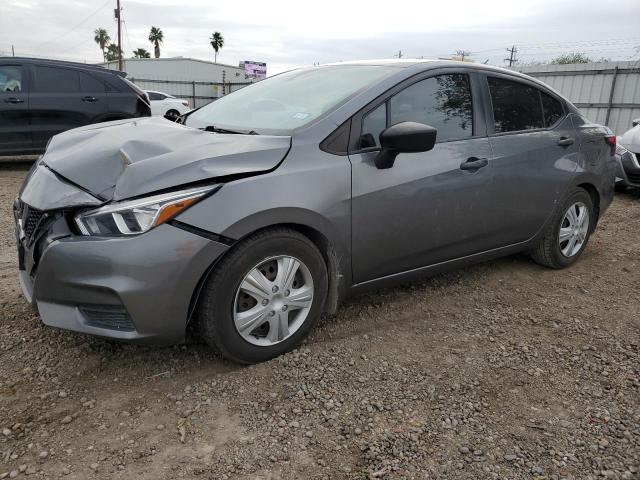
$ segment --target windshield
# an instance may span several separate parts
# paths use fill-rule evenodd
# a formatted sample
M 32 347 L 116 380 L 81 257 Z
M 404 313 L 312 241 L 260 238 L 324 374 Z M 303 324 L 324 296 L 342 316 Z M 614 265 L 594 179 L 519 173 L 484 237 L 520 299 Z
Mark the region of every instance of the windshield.
M 246 87 L 211 103 L 194 112 L 187 117 L 185 124 L 194 128 L 216 127 L 249 131 L 287 131 L 306 125 L 346 100 L 364 88 L 397 71 L 397 67 L 364 65 L 343 65 L 339 66 L 316 67 L 295 70 L 272 77 Z

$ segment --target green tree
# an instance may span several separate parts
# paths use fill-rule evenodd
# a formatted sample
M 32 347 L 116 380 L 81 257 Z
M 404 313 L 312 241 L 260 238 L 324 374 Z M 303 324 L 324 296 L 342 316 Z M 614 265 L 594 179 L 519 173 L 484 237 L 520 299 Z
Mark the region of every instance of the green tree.
M 119 58 L 119 50 L 121 54 L 122 53 L 121 49 L 119 49 L 117 45 L 113 44 L 109 44 L 107 48 L 105 57 L 107 62 L 108 61 L 117 61 Z
M 589 63 L 593 61 L 585 53 L 577 52 L 571 52 L 573 53 L 564 54 L 557 57 L 553 59 L 550 63 L 553 64 L 578 64 Z
M 150 53 L 145 49 L 143 48 L 139 48 L 133 51 L 134 58 L 151 58 L 151 57 Z
M 215 57 L 214 62 L 217 62 L 217 55 L 219 51 L 224 45 L 224 39 L 220 32 L 214 32 L 210 38 L 210 44 L 214 50 L 215 54 Z
M 148 39 L 154 46 L 154 52 L 155 58 L 160 58 L 160 45 L 163 41 L 163 33 L 161 29 L 157 27 L 152 26 L 150 32 Z
M 94 32 L 94 40 L 99 46 L 102 51 L 103 55 L 103 60 L 106 60 L 106 49 L 110 43 L 111 39 L 106 29 L 102 28 L 97 28 Z

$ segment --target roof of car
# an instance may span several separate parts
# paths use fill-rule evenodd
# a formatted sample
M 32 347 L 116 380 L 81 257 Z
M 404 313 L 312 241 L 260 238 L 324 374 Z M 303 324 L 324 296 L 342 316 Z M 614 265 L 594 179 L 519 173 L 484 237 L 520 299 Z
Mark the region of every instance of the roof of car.
M 24 57 L 16 57 L 0 56 L 0 61 L 14 61 L 24 63 L 30 63 L 55 66 L 65 66 L 90 70 L 96 72 L 112 74 L 117 76 L 126 77 L 126 72 L 122 72 L 120 71 L 107 69 L 99 65 L 84 63 L 42 58 Z
M 373 59 L 369 60 L 349 61 L 331 63 L 326 65 L 336 66 L 345 65 L 361 65 L 384 66 L 395 66 L 399 68 L 407 68 L 419 65 L 428 66 L 431 68 L 444 67 L 461 67 L 492 71 L 525 76 L 516 71 L 506 68 L 471 62 L 465 62 L 457 60 L 441 59 Z
M 438 59 L 374 59 L 368 60 L 338 62 L 324 65 L 325 66 L 372 65 L 370 66 L 394 66 L 403 69 L 414 68 L 414 70 L 449 67 L 462 67 L 489 72 L 506 74 L 524 79 L 542 86 L 568 101 L 565 97 L 548 85 L 535 78 L 520 72 L 507 68 L 471 62 L 463 62 L 458 60 Z

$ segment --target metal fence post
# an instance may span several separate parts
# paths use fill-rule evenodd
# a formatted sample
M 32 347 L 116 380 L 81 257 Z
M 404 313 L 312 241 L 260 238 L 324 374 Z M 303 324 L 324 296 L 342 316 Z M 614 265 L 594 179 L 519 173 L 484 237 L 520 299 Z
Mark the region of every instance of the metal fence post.
M 610 89 L 608 102 L 605 119 L 604 125 L 609 126 L 610 115 L 612 110 L 614 94 L 617 77 L 619 68 L 615 66 L 612 79 L 611 89 Z
M 192 108 L 196 108 L 196 85 L 195 81 L 192 81 Z

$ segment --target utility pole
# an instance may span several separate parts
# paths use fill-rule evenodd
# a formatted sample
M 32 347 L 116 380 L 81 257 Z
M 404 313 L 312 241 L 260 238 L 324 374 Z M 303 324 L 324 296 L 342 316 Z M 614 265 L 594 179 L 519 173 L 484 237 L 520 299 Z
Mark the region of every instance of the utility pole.
M 12 56 L 15 57 L 14 45 L 12 43 L 11 48 L 12 52 Z
M 507 48 L 506 51 L 510 53 L 510 57 L 503 60 L 506 62 L 508 62 L 508 66 L 511 67 L 518 61 L 516 58 L 517 49 L 515 45 L 510 48 Z
M 457 50 L 455 54 L 456 56 L 460 57 L 460 61 L 464 62 L 465 57 L 471 55 L 471 52 L 463 50 Z
M 115 17 L 117 21 L 117 33 L 118 41 L 117 45 L 118 51 L 118 70 L 123 71 L 122 60 L 121 37 L 121 13 L 120 0 L 117 0 L 117 7 L 115 11 Z

